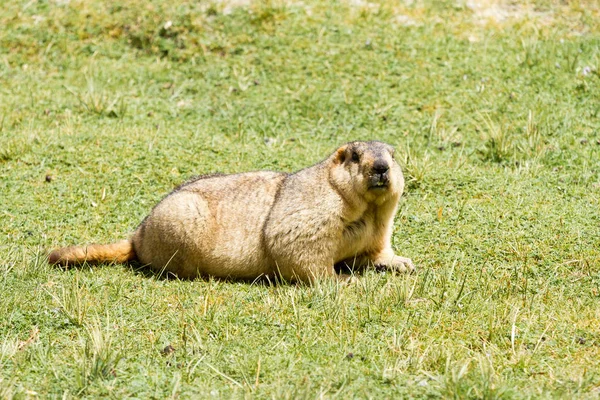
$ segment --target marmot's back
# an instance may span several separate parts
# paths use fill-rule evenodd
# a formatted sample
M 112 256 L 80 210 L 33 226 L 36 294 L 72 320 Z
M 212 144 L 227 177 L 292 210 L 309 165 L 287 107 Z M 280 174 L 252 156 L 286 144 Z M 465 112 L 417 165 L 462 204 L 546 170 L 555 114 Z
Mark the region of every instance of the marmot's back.
M 137 230 L 133 238 L 134 247 L 140 261 L 159 270 L 165 267 L 181 277 L 193 277 L 199 274 L 226 277 L 251 278 L 269 272 L 270 263 L 262 245 L 262 230 L 286 174 L 264 171 L 239 174 L 200 177 L 178 188 L 159 203 Z M 248 268 L 238 268 L 243 264 Z

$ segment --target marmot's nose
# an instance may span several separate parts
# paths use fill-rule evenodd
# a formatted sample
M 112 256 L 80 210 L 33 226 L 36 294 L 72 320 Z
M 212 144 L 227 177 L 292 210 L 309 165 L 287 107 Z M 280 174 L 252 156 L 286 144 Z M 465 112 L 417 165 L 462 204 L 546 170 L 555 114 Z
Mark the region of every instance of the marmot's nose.
M 376 160 L 373 165 L 373 169 L 376 173 L 381 174 L 385 173 L 386 172 L 389 170 L 389 166 L 387 162 L 383 160 Z

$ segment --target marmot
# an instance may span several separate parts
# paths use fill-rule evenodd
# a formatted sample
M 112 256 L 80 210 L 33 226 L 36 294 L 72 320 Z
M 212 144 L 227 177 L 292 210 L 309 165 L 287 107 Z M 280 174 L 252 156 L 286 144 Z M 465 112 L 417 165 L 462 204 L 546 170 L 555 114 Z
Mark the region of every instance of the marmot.
M 394 159 L 394 147 L 378 141 L 360 142 L 346 143 L 322 162 L 292 174 L 264 171 L 225 175 L 200 176 L 178 187 L 155 206 L 129 239 L 107 245 L 73 246 L 55 250 L 49 256 L 49 263 L 66 265 L 87 262 L 124 262 L 137 260 L 157 271 L 170 272 L 181 278 L 208 276 L 223 278 L 256 279 L 262 276 L 289 281 L 311 282 L 322 277 L 338 277 L 333 265 L 340 263 L 359 268 L 372 265 L 402 272 L 413 271 L 414 267 L 410 259 L 395 255 L 391 247 L 393 221 L 404 186 L 404 179 L 400 167 Z

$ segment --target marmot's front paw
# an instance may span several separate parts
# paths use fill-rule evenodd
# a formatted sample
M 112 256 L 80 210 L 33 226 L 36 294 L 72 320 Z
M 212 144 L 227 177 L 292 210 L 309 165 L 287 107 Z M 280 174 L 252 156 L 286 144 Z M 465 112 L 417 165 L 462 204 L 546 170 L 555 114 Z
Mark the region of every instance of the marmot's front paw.
M 411 273 L 415 271 L 415 267 L 411 259 L 404 257 L 394 256 L 391 262 L 383 263 L 376 263 L 374 268 L 378 271 L 383 271 L 387 270 L 402 273 Z

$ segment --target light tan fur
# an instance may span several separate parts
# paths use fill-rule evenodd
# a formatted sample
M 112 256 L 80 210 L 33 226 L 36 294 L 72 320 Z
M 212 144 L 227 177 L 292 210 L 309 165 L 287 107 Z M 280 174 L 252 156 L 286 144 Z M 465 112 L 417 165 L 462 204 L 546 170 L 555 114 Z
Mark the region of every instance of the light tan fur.
M 225 278 L 255 279 L 262 276 L 295 281 L 311 282 L 318 278 L 338 276 L 333 265 L 343 263 L 358 268 L 373 265 L 403 272 L 415 270 L 410 259 L 397 256 L 391 248 L 393 220 L 405 184 L 401 170 L 393 158 L 394 148 L 382 142 L 352 142 L 343 146 L 322 162 L 292 174 L 262 171 L 230 175 L 215 175 L 200 177 L 178 188 L 158 203 L 129 239 L 110 245 L 73 246 L 53 251 L 49 257 L 49 262 L 64 265 L 85 262 L 123 262 L 136 259 L 158 271 L 167 271 L 183 278 L 210 276 Z
M 136 259 L 136 255 L 131 244 L 130 240 L 122 240 L 116 243 L 107 245 L 72 246 L 53 251 L 49 256 L 49 262 L 53 264 L 70 264 L 79 263 L 85 261 L 92 263 L 97 262 L 111 262 L 122 263 Z

